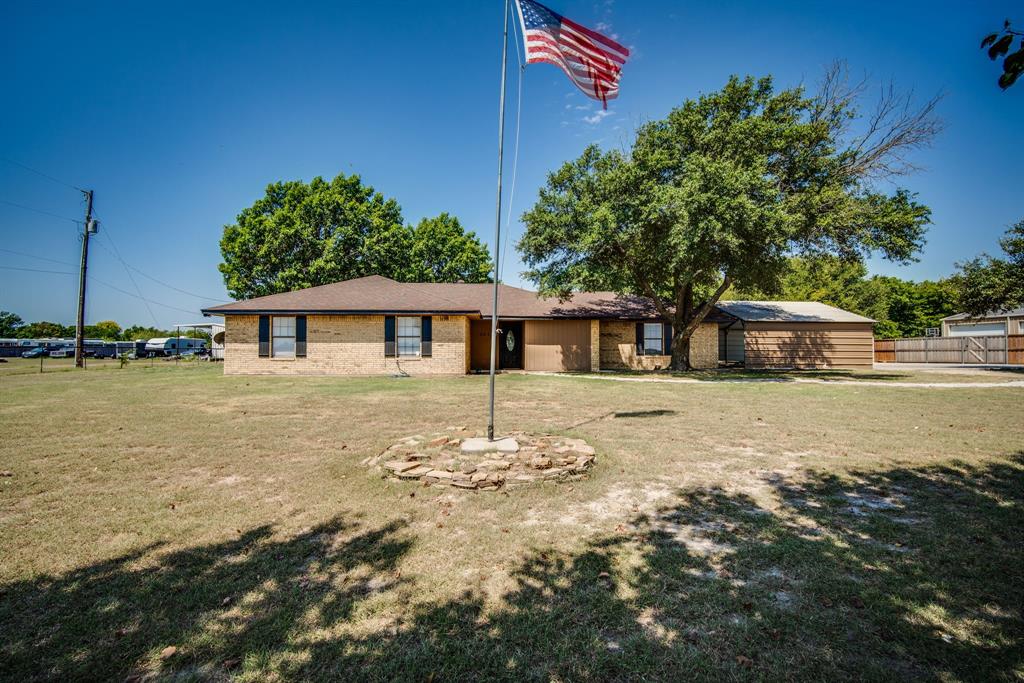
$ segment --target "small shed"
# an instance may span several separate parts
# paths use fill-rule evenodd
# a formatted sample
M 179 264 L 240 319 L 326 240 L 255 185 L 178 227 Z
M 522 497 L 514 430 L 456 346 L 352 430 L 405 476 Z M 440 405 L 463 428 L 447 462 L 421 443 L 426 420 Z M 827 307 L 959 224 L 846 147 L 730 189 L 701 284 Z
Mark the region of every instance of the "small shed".
M 871 368 L 873 364 L 873 320 L 826 304 L 802 301 L 722 301 L 717 304 L 715 318 L 719 324 L 719 359 L 729 364 L 742 364 L 749 368 Z

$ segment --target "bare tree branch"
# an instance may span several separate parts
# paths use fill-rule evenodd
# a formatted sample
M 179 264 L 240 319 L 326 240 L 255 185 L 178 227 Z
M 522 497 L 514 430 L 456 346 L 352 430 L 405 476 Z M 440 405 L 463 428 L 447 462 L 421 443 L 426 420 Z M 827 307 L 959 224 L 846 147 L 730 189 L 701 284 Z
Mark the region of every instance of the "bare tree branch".
M 851 83 L 845 63 L 837 62 L 827 69 L 819 87 L 815 120 L 828 120 L 840 138 L 849 137 L 844 168 L 852 178 L 877 180 L 910 174 L 921 169 L 910 158 L 913 152 L 928 147 L 943 128 L 943 123 L 937 114 L 937 106 L 944 96 L 941 92 L 918 106 L 913 91 L 902 92 L 892 83 L 882 86 L 872 112 L 866 119 L 864 131 L 850 138 L 849 124 L 852 113 L 865 98 L 867 90 L 867 78 Z

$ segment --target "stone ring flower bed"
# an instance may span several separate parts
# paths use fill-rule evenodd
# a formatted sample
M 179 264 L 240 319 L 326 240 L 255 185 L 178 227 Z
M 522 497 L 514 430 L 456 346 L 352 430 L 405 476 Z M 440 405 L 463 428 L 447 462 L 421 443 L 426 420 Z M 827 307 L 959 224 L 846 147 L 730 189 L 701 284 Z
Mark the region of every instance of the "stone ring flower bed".
M 429 436 L 417 435 L 404 438 L 377 456 L 365 460 L 364 464 L 377 468 L 385 476 L 429 485 L 448 486 L 464 489 L 491 491 L 507 486 L 518 486 L 540 481 L 576 479 L 587 472 L 595 463 L 595 450 L 581 439 L 544 435 L 517 433 L 492 442 L 480 437 L 464 437 L 458 434 L 437 433 Z M 459 432 L 465 429 L 452 428 L 448 432 Z

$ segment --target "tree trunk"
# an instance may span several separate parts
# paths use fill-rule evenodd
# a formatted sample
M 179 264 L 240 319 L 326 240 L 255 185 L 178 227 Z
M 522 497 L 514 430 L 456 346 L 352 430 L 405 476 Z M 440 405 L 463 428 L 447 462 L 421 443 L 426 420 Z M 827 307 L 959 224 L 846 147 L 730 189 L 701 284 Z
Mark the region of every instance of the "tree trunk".
M 673 341 L 671 367 L 672 371 L 688 371 L 692 369 L 690 362 L 690 344 L 692 335 L 730 285 L 731 281 L 727 273 L 723 281 L 708 301 L 695 310 L 693 304 L 693 295 L 692 286 L 687 285 L 678 292 L 676 310 L 672 320 L 673 330 Z
M 673 330 L 671 365 L 671 370 L 680 372 L 687 371 L 691 369 L 689 361 L 690 339 L 690 335 L 684 335 L 685 328 L 681 325 L 675 324 Z

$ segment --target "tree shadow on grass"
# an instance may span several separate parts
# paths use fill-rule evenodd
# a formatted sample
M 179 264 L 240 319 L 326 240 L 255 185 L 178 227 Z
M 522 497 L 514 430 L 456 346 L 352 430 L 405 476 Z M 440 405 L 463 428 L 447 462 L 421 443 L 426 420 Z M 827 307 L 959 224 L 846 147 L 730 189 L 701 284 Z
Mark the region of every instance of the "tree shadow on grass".
M 148 550 L 60 577 L 6 586 L 0 609 L 0 626 L 5 634 L 3 678 L 106 678 L 147 669 L 161 677 L 208 679 L 226 677 L 338 680 L 585 680 L 790 679 L 1016 679 L 1024 662 L 1024 562 L 1024 464 L 1020 454 L 1002 462 L 856 472 L 844 480 L 825 474 L 769 480 L 778 504 L 763 508 L 746 494 L 712 489 L 684 489 L 654 512 L 625 520 L 613 534 L 592 539 L 575 554 L 537 548 L 514 563 L 511 588 L 497 599 L 472 589 L 454 597 L 402 602 L 389 627 L 363 629 L 358 636 L 342 628 L 361 618 L 359 604 L 371 594 L 402 590 L 425 595 L 442 574 L 398 578 L 397 571 L 412 542 L 398 523 L 367 531 L 337 520 L 289 540 L 271 540 L 271 529 L 258 528 L 231 542 L 169 554 L 145 571 L 131 565 Z M 154 661 L 154 652 L 171 643 L 189 643 L 175 656 Z M 220 604 L 233 595 L 245 604 Z
M 186 678 L 208 679 L 227 676 L 247 656 L 279 650 L 314 605 L 321 620 L 346 620 L 357 602 L 382 587 L 393 588 L 400 580 L 393 577 L 395 566 L 412 544 L 398 535 L 404 525 L 395 522 L 371 531 L 337 518 L 284 541 L 272 539 L 273 529 L 268 526 L 253 528 L 233 540 L 161 554 L 161 543 L 57 577 L 44 576 L 31 581 L 6 584 L 0 590 L 0 680 L 94 680 L 147 678 L 156 673 L 186 673 Z M 182 650 L 161 658 L 156 655 L 170 646 Z

